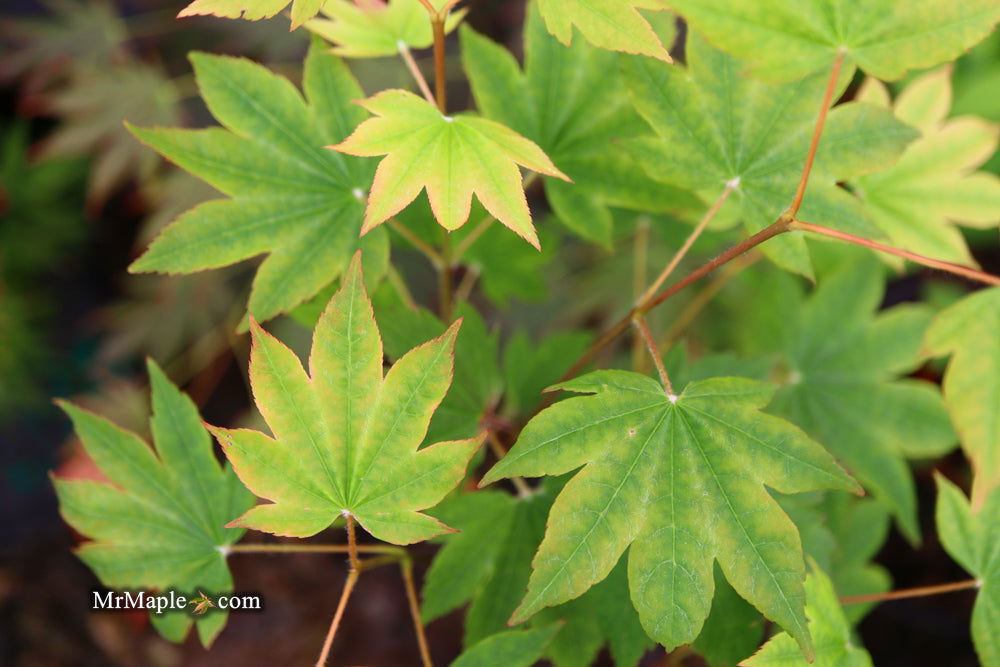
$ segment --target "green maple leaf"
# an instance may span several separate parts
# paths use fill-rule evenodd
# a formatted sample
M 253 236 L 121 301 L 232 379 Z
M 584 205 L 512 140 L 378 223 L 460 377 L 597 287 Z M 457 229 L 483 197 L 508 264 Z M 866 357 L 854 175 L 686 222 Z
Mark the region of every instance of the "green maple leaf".
M 569 46 L 573 37 L 573 25 L 579 30 L 587 41 L 597 47 L 634 54 L 642 54 L 668 62 L 673 62 L 667 50 L 654 30 L 638 10 L 665 10 L 668 3 L 664 0 L 538 0 L 541 14 L 549 31 L 564 44 Z
M 953 59 L 988 35 L 1000 16 L 1000 8 L 994 0 L 970 0 L 956 3 L 949 0 L 867 0 L 861 4 L 841 0 L 808 0 L 792 3 L 781 0 L 669 0 L 669 4 L 693 26 L 722 48 L 752 61 L 754 73 L 771 78 L 791 80 L 830 66 L 838 52 L 844 51 L 848 63 L 855 64 L 871 75 L 886 80 L 898 79 L 911 69 L 930 67 Z
M 202 15 L 211 15 L 224 18 L 240 18 L 248 20 L 258 20 L 275 16 L 291 3 L 291 29 L 295 29 L 314 16 L 320 11 L 326 0 L 194 0 L 178 14 L 178 18 Z
M 652 178 L 700 192 L 711 202 L 729 185 L 748 232 L 755 232 L 772 223 L 790 204 L 801 175 L 827 76 L 820 73 L 789 84 L 771 84 L 740 76 L 746 64 L 709 46 L 706 41 L 693 34 L 688 39 L 686 69 L 643 58 L 627 58 L 625 79 L 637 109 L 659 135 L 654 139 L 634 139 L 626 141 Z M 865 237 L 879 236 L 878 229 L 867 222 L 859 202 L 836 183 L 850 177 L 889 166 L 917 132 L 893 117 L 889 111 L 858 102 L 835 106 L 828 116 L 805 201 L 797 217 Z M 803 236 L 785 235 L 768 242 L 760 248 L 781 266 L 811 277 L 811 265 Z M 850 77 L 842 78 L 838 90 L 843 89 Z
M 226 562 L 227 547 L 237 541 L 244 531 L 223 526 L 253 504 L 253 499 L 230 469 L 221 467 L 214 458 L 211 441 L 191 400 L 174 387 L 155 363 L 149 360 L 153 414 L 151 424 L 155 452 L 136 435 L 72 404 L 60 403 L 72 421 L 85 449 L 111 483 L 53 478 L 63 518 L 80 533 L 93 540 L 78 548 L 77 555 L 91 568 L 105 586 L 121 589 L 177 589 L 188 594 L 202 588 L 216 595 L 233 591 L 233 581 Z M 156 628 L 172 641 L 182 641 L 194 621 L 203 644 L 208 647 L 226 623 L 226 612 L 216 611 L 194 620 L 184 611 L 150 615 Z
M 544 178 L 547 199 L 561 221 L 580 236 L 611 248 L 613 221 L 609 206 L 664 212 L 697 205 L 697 200 L 679 189 L 666 187 L 645 175 L 616 140 L 648 134 L 648 128 L 629 103 L 619 73 L 618 56 L 578 41 L 567 49 L 546 32 L 536 4 L 530 3 L 524 29 L 525 64 L 523 73 L 510 51 L 465 27 L 461 31 L 462 59 L 479 110 L 487 117 L 504 124 L 535 142 L 572 180 L 572 184 L 553 178 Z
M 502 629 L 527 585 L 531 559 L 544 535 L 546 517 L 562 483 L 548 481 L 531 496 L 523 498 L 496 491 L 483 491 L 456 495 L 441 505 L 434 514 L 461 532 L 441 537 L 443 545 L 427 573 L 423 591 L 423 617 L 427 623 L 471 601 L 465 617 L 464 643 L 469 646 Z M 547 628 L 552 621 L 564 620 L 565 625 L 545 654 L 558 667 L 585 667 L 592 663 L 601 647 L 607 643 L 618 667 L 633 667 L 652 644 L 640 625 L 637 615 L 628 600 L 624 562 L 605 580 L 576 600 L 545 610 L 531 621 Z
M 937 474 L 938 500 L 936 510 L 936 522 L 938 534 L 945 549 L 961 566 L 979 580 L 978 592 L 972 614 L 971 631 L 976 650 L 983 665 L 1000 665 L 1000 635 L 996 632 L 1000 624 L 1000 517 L 1000 488 L 992 489 L 977 509 L 954 484 Z
M 226 127 L 197 130 L 131 128 L 134 134 L 147 144 L 231 198 L 206 201 L 172 222 L 129 269 L 134 272 L 187 273 L 229 265 L 268 252 L 268 256 L 257 270 L 247 309 L 260 321 L 287 312 L 337 278 L 358 246 L 364 194 L 371 181 L 371 165 L 324 150 L 323 146 L 347 135 L 364 114 L 348 102 L 362 93 L 343 62 L 324 51 L 316 39 L 307 57 L 303 80 L 307 103 L 290 82 L 247 60 L 196 53 L 191 56 L 201 93 L 213 115 Z M 362 247 L 378 248 L 389 243 L 383 232 L 366 240 Z
M 545 648 L 560 631 L 562 624 L 554 623 L 546 627 L 524 630 L 502 632 L 484 639 L 466 651 L 451 663 L 451 667 L 531 667 L 541 658 Z
M 471 115 L 444 116 L 434 105 L 408 91 L 394 89 L 381 92 L 358 103 L 376 116 L 362 123 L 345 141 L 328 148 L 358 156 L 387 156 L 379 164 L 369 197 L 362 234 L 381 224 L 411 203 L 425 187 L 435 217 L 441 226 L 450 231 L 460 228 L 469 218 L 473 193 L 494 217 L 537 248 L 539 245 L 523 190 L 519 165 L 543 174 L 568 179 L 534 143 L 501 124 Z
M 756 654 L 739 664 L 748 667 L 830 667 L 872 667 L 871 657 L 865 649 L 854 645 L 851 633 L 851 627 L 839 602 L 831 579 L 812 561 L 806 581 L 806 613 L 809 618 L 809 629 L 815 643 L 816 656 L 814 661 L 806 661 L 797 647 L 794 639 L 786 633 L 781 633 L 771 638 Z
M 997 343 L 1000 339 L 1000 288 L 990 288 L 970 295 L 937 315 L 927 332 L 924 345 L 932 354 L 952 354 L 944 376 L 943 391 L 951 416 L 960 435 L 963 449 L 975 472 L 972 493 L 973 508 L 978 509 L 995 488 L 1000 487 L 1000 348 Z
M 484 484 L 509 476 L 558 475 L 585 466 L 564 488 L 550 511 L 547 533 L 534 559 L 527 593 L 510 621 L 521 622 L 544 607 L 573 599 L 606 577 L 627 547 L 630 594 L 647 634 L 670 649 L 696 638 L 711 604 L 713 585 L 712 564 L 716 559 L 735 590 L 791 633 L 809 655 L 811 646 L 803 610 L 804 565 L 798 531 L 763 487 L 789 494 L 828 487 L 857 492 L 860 488 L 819 445 L 790 423 L 758 411 L 768 403 L 775 388 L 760 382 L 735 378 L 716 378 L 690 383 L 677 397 L 646 376 L 622 371 L 600 371 L 557 385 L 564 390 L 595 394 L 563 401 L 542 412 L 526 426 L 514 447 L 483 479 Z
M 947 66 L 921 76 L 904 88 L 893 105 L 893 111 L 899 119 L 919 129 L 923 135 L 908 147 L 897 163 L 882 171 L 861 176 L 849 182 L 858 194 L 870 219 L 887 235 L 894 246 L 947 261 L 975 265 L 962 234 L 950 222 L 970 227 L 987 228 L 996 226 L 1000 213 L 1000 178 L 993 174 L 976 170 L 994 154 L 1000 134 L 997 125 L 973 116 L 946 119 L 951 105 L 951 67 Z M 868 98 L 888 106 L 888 97 L 878 80 L 869 80 L 867 88 L 875 93 Z
M 307 29 L 335 44 L 333 52 L 344 57 L 360 58 L 399 55 L 401 45 L 412 48 L 426 48 L 433 44 L 432 26 L 425 7 L 415 0 L 391 0 L 386 4 L 371 2 L 354 3 L 348 0 L 327 0 L 320 10 L 324 18 L 311 19 L 304 24 Z M 467 13 L 463 9 L 449 14 L 445 24 L 446 33 L 452 31 Z M 433 4 L 440 5 L 444 3 L 439 0 Z
M 401 357 L 384 378 L 382 372 L 382 343 L 361 276 L 360 256 L 356 255 L 342 283 L 315 327 L 308 376 L 294 353 L 253 322 L 250 373 L 255 402 L 275 437 L 253 430 L 233 430 L 211 427 L 239 477 L 254 493 L 274 502 L 255 506 L 232 524 L 281 535 L 307 537 L 324 529 L 341 516 L 353 516 L 372 536 L 402 545 L 424 540 L 449 530 L 442 523 L 418 511 L 437 504 L 464 476 L 467 464 L 484 437 L 442 442 L 418 450 L 433 413 L 451 383 L 453 347 L 460 323 L 456 323 L 443 335 Z
M 783 361 L 783 384 L 769 410 L 794 422 L 830 450 L 861 483 L 892 510 L 904 534 L 913 541 L 919 539 L 914 485 L 905 457 L 924 458 L 941 456 L 953 447 L 956 439 L 940 392 L 931 382 L 902 378 L 920 364 L 919 348 L 931 314 L 921 306 L 902 305 L 876 315 L 885 290 L 879 262 L 870 255 L 859 255 L 857 261 L 840 261 L 834 271 L 823 276 L 815 293 L 793 310 L 776 341 Z

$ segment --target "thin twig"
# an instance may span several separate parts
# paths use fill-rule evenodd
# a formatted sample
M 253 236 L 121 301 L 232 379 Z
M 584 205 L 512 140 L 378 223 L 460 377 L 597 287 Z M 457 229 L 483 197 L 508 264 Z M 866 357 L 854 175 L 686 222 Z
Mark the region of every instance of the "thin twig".
M 744 269 L 758 261 L 764 256 L 759 253 L 750 253 L 734 260 L 722 268 L 717 276 L 710 281 L 680 312 L 673 320 L 670 326 L 661 339 L 659 346 L 661 354 L 670 349 L 684 331 L 704 308 L 709 304 L 714 297 L 730 280 Z
M 803 200 L 811 171 L 821 138 L 827 116 L 832 103 L 846 51 L 842 48 L 838 52 L 834 60 L 821 107 L 814 130 L 806 160 L 797 189 L 787 213 L 788 217 L 794 217 L 798 212 Z
M 436 101 L 439 111 L 443 114 L 447 114 L 447 102 L 445 36 L 445 18 L 441 15 L 435 15 L 431 20 L 432 29 L 434 38 L 435 84 Z
M 450 323 L 454 298 L 454 265 L 452 254 L 450 232 L 442 227 L 441 263 L 439 271 L 439 310 L 442 320 L 446 323 Z
M 632 325 L 636 328 L 645 344 L 647 349 L 655 364 L 662 384 L 672 402 L 676 401 L 676 396 L 674 392 L 662 359 L 650 330 L 644 318 L 640 314 L 632 320 Z
M 346 528 L 348 539 L 348 552 L 351 571 L 355 572 L 360 570 L 360 562 L 358 556 L 358 549 L 356 539 L 353 515 L 345 511 L 344 514 L 346 521 Z
M 433 667 L 425 632 L 421 619 L 420 610 L 414 583 L 411 559 L 405 558 L 400 561 L 400 565 L 412 620 L 417 639 L 423 667 Z
M 648 288 L 635 302 L 639 304 L 653 297 L 658 290 L 679 264 L 727 199 L 731 192 L 739 186 L 740 181 L 738 177 L 727 182 L 723 191 L 685 240 L 683 244 L 668 264 Z
M 461 261 L 465 253 L 497 219 L 491 215 L 487 215 L 475 224 L 471 232 L 464 237 L 455 247 L 454 260 L 456 263 Z M 529 172 L 524 177 L 522 183 L 522 189 L 525 190 L 538 178 L 539 174 L 535 172 Z
M 437 106 L 434 96 L 427 82 L 414 58 L 409 48 L 402 40 L 397 42 L 397 46 L 401 57 L 416 81 L 419 88 L 425 99 L 431 104 Z
M 764 242 L 787 231 L 790 221 L 783 216 L 764 229 L 738 243 L 669 286 L 657 295 L 634 307 L 621 319 L 604 332 L 584 353 L 562 377 L 562 382 L 575 376 L 606 346 L 627 330 L 636 315 L 643 315 L 684 289 L 718 268 Z M 554 397 L 548 395 L 543 401 L 543 406 L 550 404 Z
M 336 611 L 324 641 L 320 655 L 316 663 L 316 667 L 325 667 L 333 641 L 338 629 L 343 616 L 346 605 L 350 597 L 359 576 L 360 572 L 356 570 L 352 570 L 348 574 Z
M 971 579 L 959 582 L 911 588 L 881 593 L 859 595 L 840 598 L 840 604 L 852 604 L 870 602 L 876 602 L 929 596 L 982 587 L 982 580 Z
M 396 291 L 405 306 L 412 311 L 418 310 L 418 306 L 404 279 L 396 267 L 390 264 L 387 273 L 387 279 L 392 286 Z
M 455 290 L 454 299 L 455 304 L 460 304 L 467 301 L 479 275 L 478 269 L 471 267 L 466 267 L 465 272 Z
M 487 443 L 497 460 L 502 460 L 508 452 L 494 431 L 488 429 L 487 434 Z M 522 477 L 514 476 L 510 480 L 518 492 L 518 496 L 523 498 L 531 496 L 532 492 L 531 488 Z
M 440 270 L 444 264 L 443 259 L 436 249 L 422 239 L 405 225 L 394 218 L 390 218 L 388 221 L 390 228 L 398 233 L 409 242 L 429 260 L 436 270 Z
M 808 231 L 894 255 L 922 265 L 941 270 L 973 280 L 991 285 L 1000 285 L 1000 277 L 961 265 L 928 257 L 893 247 L 844 232 L 811 223 L 798 220 L 793 220 L 791 224 L 792 229 Z
M 637 222 L 635 235 L 633 239 L 633 296 L 637 303 L 641 301 L 643 292 L 647 279 L 648 252 L 649 242 L 649 219 L 643 215 Z M 641 339 L 637 336 L 633 338 L 632 355 L 632 367 L 635 372 L 646 373 L 648 366 Z

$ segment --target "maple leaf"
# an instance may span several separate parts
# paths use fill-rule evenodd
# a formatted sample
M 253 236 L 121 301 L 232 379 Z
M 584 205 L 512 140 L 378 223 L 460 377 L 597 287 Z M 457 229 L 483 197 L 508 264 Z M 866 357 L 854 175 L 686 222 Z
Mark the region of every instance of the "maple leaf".
M 899 79 L 910 69 L 927 68 L 955 58 L 988 35 L 1000 16 L 1000 8 L 994 0 L 970 0 L 956 3 L 949 0 L 867 0 L 863 3 L 827 2 L 823 0 L 808 0 L 792 3 L 781 0 L 669 0 L 669 5 L 696 29 L 702 32 L 718 46 L 752 61 L 754 73 L 770 78 L 792 80 L 830 66 L 839 51 L 845 53 L 848 61 L 875 77 L 886 80 Z
M 780 633 L 770 639 L 756 654 L 739 664 L 746 667 L 808 667 L 872 667 L 871 657 L 866 650 L 854 644 L 851 629 L 830 578 L 812 561 L 805 583 L 806 595 L 806 613 L 809 618 L 809 628 L 816 646 L 816 659 L 808 662 L 797 649 L 795 640 L 786 633 Z
M 426 8 L 414 0 L 390 0 L 386 3 L 373 0 L 357 3 L 346 0 L 327 0 L 320 10 L 324 18 L 311 19 L 304 24 L 307 29 L 335 44 L 333 52 L 344 57 L 360 58 L 398 55 L 402 46 L 419 49 L 431 46 L 433 42 L 433 32 Z M 466 13 L 465 8 L 455 12 L 449 12 L 445 25 L 446 34 L 452 31 L 460 22 Z M 434 5 L 443 5 L 443 0 L 436 0 Z
M 970 227 L 984 228 L 995 227 L 1000 216 L 1000 179 L 995 174 L 974 171 L 994 154 L 1000 132 L 997 125 L 973 116 L 946 119 L 951 106 L 951 67 L 947 66 L 918 77 L 902 91 L 891 108 L 899 119 L 919 129 L 923 135 L 907 147 L 897 163 L 882 171 L 861 176 L 850 181 L 850 186 L 857 192 L 870 219 L 887 234 L 893 246 L 944 260 L 969 265 L 975 265 L 962 233 L 949 223 L 954 222 Z M 882 84 L 870 78 L 865 85 L 871 91 L 866 99 L 888 107 L 888 96 Z
M 772 223 L 786 209 L 797 188 L 815 123 L 817 108 L 827 82 L 827 74 L 819 73 L 788 85 L 771 84 L 739 76 L 746 64 L 712 47 L 696 33 L 688 36 L 687 69 L 644 58 L 627 58 L 624 77 L 637 109 L 659 136 L 625 140 L 651 177 L 702 193 L 707 200 L 715 200 L 727 186 L 733 189 L 732 201 L 740 210 L 746 230 L 752 234 Z M 798 217 L 864 237 L 879 236 L 879 230 L 866 220 L 860 202 L 836 183 L 857 175 L 889 166 L 917 133 L 886 110 L 857 102 L 836 106 L 828 116 L 806 197 Z M 805 239 L 800 235 L 784 235 L 761 246 L 761 250 L 782 267 L 811 277 L 812 271 Z M 845 75 L 837 86 L 841 91 L 850 79 Z
M 605 49 L 650 56 L 672 64 L 672 58 L 656 33 L 638 10 L 642 9 L 658 11 L 667 9 L 667 3 L 663 0 L 538 0 L 539 8 L 549 32 L 567 47 L 571 44 L 574 25 L 592 45 Z
M 367 161 L 350 160 L 321 147 L 347 135 L 364 114 L 348 102 L 362 93 L 345 65 L 337 57 L 325 52 L 316 38 L 305 61 L 304 88 L 308 104 L 290 82 L 247 60 L 196 53 L 191 56 L 198 85 L 210 110 L 225 127 L 194 130 L 130 128 L 139 139 L 231 198 L 208 201 L 185 213 L 165 229 L 129 269 L 133 272 L 189 273 L 232 264 L 268 252 L 254 279 L 247 310 L 262 321 L 290 310 L 336 279 L 359 245 L 362 200 L 371 180 L 371 166 Z M 373 250 L 388 244 L 385 234 L 376 234 L 360 245 Z
M 234 430 L 210 427 L 242 481 L 259 496 L 274 502 L 252 508 L 231 524 L 280 535 L 306 537 L 325 529 L 340 516 L 354 516 L 371 535 L 388 542 L 404 544 L 425 540 L 450 529 L 418 510 L 433 506 L 462 479 L 469 460 L 485 437 L 443 442 L 419 450 L 432 415 L 452 381 L 452 351 L 460 322 L 456 322 L 440 337 L 410 351 L 382 377 L 382 342 L 362 280 L 360 255 L 355 255 L 338 291 L 319 320 L 314 333 L 308 375 L 294 353 L 252 321 L 250 375 L 255 402 L 275 437 L 253 430 Z
M 157 365 L 150 360 L 147 364 L 152 390 L 152 432 L 156 453 L 136 435 L 72 404 L 60 403 L 72 421 L 85 449 L 111 483 L 53 478 L 62 516 L 76 531 L 93 540 L 78 548 L 77 555 L 92 569 L 104 585 L 112 588 L 192 591 L 201 588 L 217 594 L 233 591 L 233 581 L 226 562 L 227 547 L 237 541 L 244 531 L 224 524 L 254 504 L 251 496 L 230 469 L 219 466 L 213 454 L 212 445 L 193 402 L 172 385 Z M 150 615 L 154 625 L 167 639 L 180 642 L 195 620 L 181 610 Z M 219 610 L 195 621 L 202 643 L 208 647 L 226 623 L 227 613 Z
M 483 416 L 498 400 L 502 386 L 497 361 L 499 332 L 489 330 L 481 315 L 471 306 L 462 303 L 456 310 L 456 315 L 462 318 L 463 323 L 455 341 L 454 379 L 451 386 L 435 412 L 425 438 L 429 442 L 456 438 L 479 429 Z M 436 316 L 426 309 L 412 310 L 400 304 L 376 304 L 375 310 L 384 341 L 386 356 L 391 360 L 398 360 L 409 350 L 429 338 L 441 336 L 447 328 Z
M 774 341 L 783 362 L 783 384 L 769 410 L 795 423 L 830 450 L 861 483 L 892 510 L 904 535 L 915 542 L 919 537 L 914 486 L 905 457 L 922 458 L 941 456 L 955 446 L 956 438 L 938 388 L 929 382 L 904 377 L 920 364 L 920 343 L 931 318 L 927 308 L 903 304 L 876 315 L 885 288 L 880 263 L 867 252 L 841 261 L 835 270 L 821 277 L 818 287 L 807 300 L 789 300 L 790 316 L 784 321 L 782 334 Z
M 408 206 L 425 187 L 435 218 L 449 232 L 463 226 L 469 217 L 473 193 L 495 218 L 536 247 L 540 248 L 523 190 L 519 164 L 536 172 L 569 180 L 534 143 L 501 124 L 471 115 L 444 116 L 433 104 L 408 91 L 395 89 L 383 91 L 358 103 L 376 116 L 363 122 L 345 141 L 328 148 L 357 156 L 387 156 L 379 164 L 368 200 L 362 235 Z
M 179 18 L 202 15 L 211 15 L 224 18 L 239 18 L 253 21 L 273 17 L 281 11 L 291 3 L 291 30 L 293 30 L 318 13 L 326 0 L 194 0 L 183 9 L 177 16 Z
M 961 445 L 975 472 L 972 490 L 972 505 L 977 511 L 996 487 L 1000 487 L 1000 352 L 996 343 L 1000 338 L 1000 288 L 989 288 L 968 296 L 938 314 L 927 331 L 924 345 L 931 354 L 952 354 L 944 376 L 943 390 L 950 414 L 961 437 Z
M 554 499 L 563 485 L 561 480 L 548 480 L 530 496 L 516 498 L 506 493 L 488 490 L 475 493 L 456 494 L 435 510 L 435 515 L 460 531 L 440 538 L 443 544 L 426 575 L 423 591 L 423 618 L 427 623 L 471 601 L 465 616 L 464 645 L 471 646 L 503 628 L 527 585 L 531 559 L 544 535 L 546 519 Z M 628 598 L 625 568 L 623 564 L 613 570 L 609 577 L 578 599 L 544 611 L 532 620 L 532 626 L 548 627 L 553 620 L 564 620 L 565 626 L 549 646 L 545 656 L 558 667 L 566 667 L 591 664 L 604 644 L 608 642 L 611 654 L 619 667 L 634 667 L 652 643 L 643 630 Z
M 576 234 L 610 248 L 612 243 L 613 220 L 609 205 L 659 213 L 701 205 L 699 201 L 683 190 L 667 187 L 644 174 L 617 140 L 649 134 L 648 128 L 632 107 L 623 88 L 617 56 L 579 41 L 566 49 L 547 32 L 538 11 L 538 3 L 530 3 L 524 29 L 525 64 L 523 73 L 510 51 L 464 26 L 461 31 L 462 59 L 478 108 L 483 115 L 505 125 L 531 139 L 572 179 L 572 183 L 549 177 L 544 178 L 547 199 L 560 220 Z
M 517 624 L 545 607 L 573 599 L 606 577 L 627 547 L 630 595 L 646 633 L 669 649 L 695 639 L 710 608 L 713 586 L 712 564 L 716 559 L 735 590 L 791 633 L 808 655 L 812 650 L 803 610 L 804 565 L 798 531 L 763 486 L 788 494 L 826 488 L 860 492 L 860 488 L 819 445 L 790 423 L 759 411 L 769 402 L 775 387 L 741 378 L 717 378 L 689 383 L 678 397 L 647 376 L 623 371 L 598 371 L 556 386 L 564 390 L 595 395 L 565 400 L 541 412 L 525 427 L 513 449 L 481 480 L 484 485 L 508 476 L 559 475 L 584 466 L 563 489 L 550 512 L 546 534 L 534 559 L 527 593 L 510 621 Z
M 562 626 L 559 622 L 541 628 L 501 632 L 484 639 L 466 651 L 451 663 L 451 667 L 531 667 L 541 658 L 545 648 L 560 631 Z
M 978 578 L 978 590 L 972 614 L 971 631 L 976 651 L 983 665 L 1000 665 L 1000 635 L 996 632 L 1000 619 L 1000 551 L 997 547 L 1000 543 L 1000 487 L 992 489 L 976 509 L 957 487 L 941 475 L 937 473 L 938 497 L 936 509 L 936 522 L 938 534 L 945 549 L 962 567 Z
M 144 63 L 131 62 L 115 66 L 101 65 L 80 65 L 73 68 L 68 85 L 42 97 L 42 102 L 49 112 L 62 118 L 62 122 L 54 132 L 42 141 L 39 156 L 44 159 L 95 154 L 89 175 L 88 194 L 92 204 L 100 205 L 120 186 L 132 179 L 145 180 L 154 174 L 158 161 L 155 155 L 145 150 L 133 140 L 122 127 L 122 119 L 142 119 L 148 122 L 170 124 L 178 122 L 180 116 L 177 91 L 161 67 Z

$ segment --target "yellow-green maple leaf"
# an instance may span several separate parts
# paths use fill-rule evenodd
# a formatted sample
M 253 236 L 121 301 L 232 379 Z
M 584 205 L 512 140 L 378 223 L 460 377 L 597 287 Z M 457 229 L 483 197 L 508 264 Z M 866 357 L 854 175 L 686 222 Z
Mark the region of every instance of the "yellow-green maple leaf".
M 921 130 L 922 136 L 907 147 L 897 163 L 887 169 L 852 179 L 849 183 L 859 195 L 870 220 L 886 233 L 894 245 L 915 252 L 958 263 L 975 265 L 962 234 L 952 223 L 978 228 L 993 227 L 1000 221 L 1000 178 L 985 171 L 975 171 L 996 151 L 1000 127 L 976 116 L 947 117 L 951 104 L 951 66 L 946 66 L 918 77 L 903 90 L 891 106 L 896 118 Z M 864 101 L 889 107 L 888 93 L 880 82 L 871 78 L 864 88 Z
M 178 18 L 200 15 L 212 15 L 224 18 L 240 18 L 248 20 L 256 20 L 273 17 L 289 5 L 290 0 L 194 0 L 178 14 Z M 308 19 L 316 15 L 326 0 L 291 0 L 291 29 L 295 29 Z
M 408 206 L 425 188 L 435 217 L 441 226 L 450 231 L 460 227 L 468 220 L 473 193 L 494 217 L 537 248 L 539 244 L 523 189 L 519 165 L 540 173 L 569 180 L 534 143 L 501 124 L 471 115 L 448 116 L 420 97 L 404 90 L 393 89 L 381 92 L 358 103 L 376 116 L 361 123 L 347 140 L 329 148 L 356 156 L 387 156 L 379 163 L 368 199 L 362 235 Z
M 672 59 L 654 30 L 638 10 L 666 10 L 667 4 L 662 0 L 539 0 L 539 8 L 549 32 L 567 46 L 571 43 L 574 25 L 592 45 L 605 49 L 649 56 L 671 63 Z

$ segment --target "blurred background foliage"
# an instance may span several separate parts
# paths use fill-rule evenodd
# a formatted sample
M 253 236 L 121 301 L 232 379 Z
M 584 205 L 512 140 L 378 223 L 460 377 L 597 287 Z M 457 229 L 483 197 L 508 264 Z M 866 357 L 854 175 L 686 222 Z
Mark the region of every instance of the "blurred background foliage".
M 89 592 L 97 583 L 70 552 L 74 537 L 58 517 L 47 471 L 86 477 L 97 473 L 70 437 L 68 424 L 49 403 L 51 396 L 68 397 L 141 434 L 147 427 L 147 390 L 142 358 L 152 356 L 191 394 L 210 423 L 251 422 L 245 374 L 248 341 L 235 333 L 253 274 L 249 264 L 190 276 L 129 275 L 124 268 L 175 215 L 216 194 L 210 187 L 174 168 L 127 134 L 122 123 L 200 127 L 212 122 L 196 93 L 186 53 L 195 49 L 248 56 L 298 81 L 308 33 L 289 33 L 285 18 L 253 23 L 205 18 L 173 19 L 182 4 L 171 0 L 5 0 L 0 18 L 0 518 L 4 531 L 0 554 L 0 665 L 163 665 L 307 663 L 325 628 L 331 600 L 315 593 L 339 573 L 339 562 L 304 556 L 233 564 L 240 590 L 266 590 L 270 625 L 257 615 L 233 622 L 210 655 L 193 644 L 170 646 L 149 629 L 144 614 L 88 614 Z M 498 331 L 507 354 L 554 356 L 579 348 L 587 338 L 577 331 L 596 330 L 629 308 L 628 290 L 645 284 L 671 256 L 690 228 L 674 219 L 615 209 L 613 250 L 581 242 L 545 215 L 542 191 L 537 185 L 528 193 L 539 220 L 544 252 L 538 254 L 496 224 L 470 249 L 458 283 L 484 316 L 487 330 Z M 693 360 L 724 350 L 754 351 L 760 328 L 733 329 L 768 284 L 800 294 L 806 286 L 751 255 L 651 314 L 651 325 Z M 971 597 L 956 596 L 877 609 L 859 628 L 877 664 L 975 664 L 965 633 Z M 366 591 L 347 621 L 346 636 L 366 635 L 365 646 L 344 660 L 378 660 L 372 665 L 406 665 L 415 653 L 395 574 L 378 570 L 366 576 Z M 1000 33 L 955 63 L 953 115 L 974 114 L 1000 123 Z M 925 542 L 915 552 L 894 530 L 877 559 L 891 570 L 899 587 L 962 577 L 927 529 Z M 468 19 L 476 29 L 521 54 L 522 1 L 470 0 Z M 884 305 L 922 299 L 939 309 L 965 294 L 965 286 L 934 273 L 918 272 L 890 282 Z M 417 303 L 434 303 L 434 276 L 422 259 L 396 237 L 392 259 Z M 403 64 L 391 58 L 356 61 L 351 66 L 367 91 L 411 84 Z M 982 268 L 1000 273 L 996 229 L 962 231 Z M 694 265 L 734 238 L 724 211 L 685 263 Z M 452 613 L 429 629 L 434 649 L 446 653 L 460 646 L 461 620 Z M 452 100 L 472 104 L 458 65 L 457 38 L 451 37 Z M 272 327 L 283 340 L 306 343 L 309 331 L 293 318 L 283 318 Z M 513 419 L 528 401 L 513 390 L 496 417 Z M 922 507 L 933 507 L 930 474 L 917 471 Z M 633 350 L 625 343 L 603 362 L 628 367 Z M 402 215 L 416 228 L 428 218 L 417 205 Z M 425 564 L 434 547 L 417 547 L 418 568 Z M 961 469 L 966 463 L 956 454 L 938 465 Z M 554 330 L 563 333 L 539 347 L 531 342 Z M 984 168 L 1000 175 L 1000 156 L 994 155 Z M 932 363 L 918 373 L 937 380 L 939 369 Z M 508 279 L 492 280 L 499 261 Z M 660 654 L 642 664 L 666 664 Z

